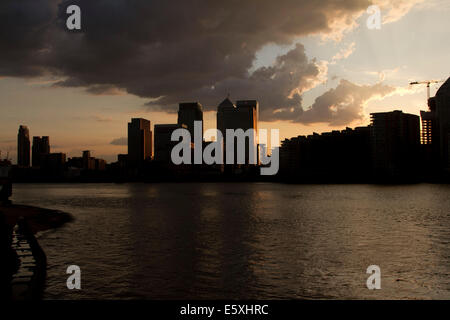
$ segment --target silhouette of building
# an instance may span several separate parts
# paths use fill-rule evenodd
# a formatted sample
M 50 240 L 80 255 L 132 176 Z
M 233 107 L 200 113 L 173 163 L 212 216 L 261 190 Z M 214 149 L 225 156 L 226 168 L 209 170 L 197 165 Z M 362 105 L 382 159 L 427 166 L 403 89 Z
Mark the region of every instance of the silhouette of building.
M 133 118 L 128 124 L 128 163 L 130 166 L 137 167 L 141 165 L 145 160 L 151 160 L 152 156 L 152 136 L 151 125 L 150 121 L 145 119 L 139 118 Z
M 106 170 L 106 160 L 97 158 L 94 158 L 95 164 L 94 170 L 95 169 L 97 171 L 102 171 Z
M 226 160 L 226 147 L 227 142 L 226 133 L 226 129 L 232 129 L 234 130 L 241 129 L 245 132 L 249 129 L 254 129 L 254 134 L 252 142 L 246 136 L 245 151 L 245 164 L 250 164 L 250 152 L 256 152 L 258 128 L 258 102 L 255 100 L 247 100 L 237 101 L 236 106 L 227 98 L 221 102 L 218 107 L 217 118 L 217 129 L 223 134 L 224 150 L 223 155 Z M 237 164 L 237 145 L 235 140 L 234 147 L 234 164 Z M 257 158 L 257 154 L 255 154 L 255 159 Z
M 83 168 L 85 170 L 95 170 L 95 158 L 91 157 L 90 151 L 88 150 L 86 150 L 82 152 L 82 156 Z
M 421 143 L 423 166 L 426 172 L 434 171 L 440 167 L 440 150 L 439 133 L 437 120 L 436 113 L 436 100 L 434 96 L 428 100 L 429 111 L 420 111 L 421 119 Z
M 45 157 L 50 153 L 49 136 L 38 137 L 40 136 L 34 136 L 33 138 L 32 151 L 32 166 L 35 167 L 40 167 L 41 163 L 45 161 Z
M 188 129 L 186 124 L 181 125 L 177 124 L 159 124 L 154 126 L 154 160 L 161 163 L 167 164 L 171 164 L 171 154 L 172 148 L 179 142 L 175 141 L 171 141 L 171 137 L 173 132 L 177 129 L 181 128 Z
M 280 149 L 280 175 L 292 180 L 296 178 L 331 180 L 336 178 L 347 180 L 364 177 L 367 177 L 370 172 L 371 168 L 370 125 L 367 127 L 347 128 L 341 131 L 337 131 L 327 132 L 320 134 L 315 133 L 308 136 L 300 136 L 283 140 Z
M 436 117 L 437 129 L 439 137 L 439 147 L 440 159 L 441 167 L 447 170 L 450 170 L 450 77 L 439 89 L 436 94 L 435 98 L 436 104 Z
M 119 167 L 122 168 L 126 168 L 127 166 L 128 159 L 128 155 L 126 154 L 118 154 L 117 157 L 117 162 Z
M 103 159 L 99 159 L 91 156 L 91 152 L 88 150 L 86 150 L 82 152 L 82 156 L 80 157 L 73 157 L 68 160 L 67 165 L 70 168 L 76 168 L 85 171 L 102 171 L 106 169 L 106 161 Z
M 226 129 L 231 128 L 235 129 L 234 128 L 235 124 L 235 116 L 236 106 L 228 99 L 230 98 L 226 98 L 219 104 L 217 114 L 217 129 L 225 136 Z
M 203 114 L 202 105 L 197 102 L 192 102 L 190 103 L 179 103 L 178 120 L 178 126 L 185 125 L 189 131 L 191 135 L 191 140 L 194 141 L 194 121 L 202 121 L 202 125 L 201 136 L 203 141 Z M 156 157 L 156 150 L 155 155 Z
M 420 119 L 418 115 L 407 114 L 397 110 L 397 111 L 377 113 L 371 113 L 371 119 L 372 127 L 371 138 L 374 173 L 394 177 L 407 175 L 418 169 L 420 158 Z
M 30 145 L 29 130 L 27 126 L 21 125 L 20 125 L 18 133 L 18 139 L 17 160 L 17 164 L 20 166 L 25 167 L 29 167 L 30 165 Z
M 245 130 L 250 129 L 258 130 L 258 109 L 259 105 L 256 100 L 241 100 L 236 102 L 236 108 L 239 115 L 237 120 L 239 123 L 239 127 Z
M 83 157 L 72 157 L 68 159 L 67 164 L 68 167 L 71 168 L 83 169 Z
M 46 174 L 53 176 L 62 176 L 65 170 L 66 164 L 66 154 L 64 153 L 50 153 L 43 157 L 43 161 L 41 163 L 41 167 Z

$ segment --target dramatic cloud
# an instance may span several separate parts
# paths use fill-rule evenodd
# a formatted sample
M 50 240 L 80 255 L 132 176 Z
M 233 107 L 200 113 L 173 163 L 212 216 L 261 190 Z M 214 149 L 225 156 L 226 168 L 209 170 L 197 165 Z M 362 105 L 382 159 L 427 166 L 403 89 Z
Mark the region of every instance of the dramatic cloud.
M 337 39 L 345 32 L 355 27 L 357 17 L 361 16 L 372 2 L 368 0 L 335 1 L 287 0 L 170 1 L 166 0 L 1 0 L 0 5 L 0 76 L 52 76 L 60 79 L 54 86 L 83 87 L 93 94 L 120 94 L 126 92 L 150 99 L 149 108 L 172 112 L 179 101 L 198 100 L 204 104 L 207 110 L 215 107 L 229 91 L 233 98 L 260 99 L 262 120 L 294 120 L 295 111 L 301 108 L 301 94 L 324 80 L 328 65 L 306 57 L 303 46 L 297 45 L 293 50 L 278 58 L 273 66 L 263 67 L 249 74 L 257 52 L 267 44 L 290 44 L 301 36 L 318 34 Z M 72 4 L 80 5 L 82 13 L 82 33 L 65 32 L 66 7 Z M 395 6 L 396 1 L 383 0 L 383 8 L 391 8 L 391 20 L 405 14 L 411 7 L 406 0 Z M 351 47 L 335 59 L 341 59 L 351 52 Z
M 380 83 L 373 85 L 357 85 L 342 79 L 337 87 L 328 91 L 316 99 L 313 105 L 304 111 L 300 108 L 297 116 L 296 121 L 304 124 L 323 122 L 328 123 L 333 126 L 346 125 L 351 123 L 352 121 L 364 118 L 364 105 L 370 100 L 376 98 L 381 98 L 397 90 L 392 87 L 384 85 Z
M 409 12 L 411 9 L 420 4 L 426 3 L 426 0 L 398 0 L 394 1 L 388 0 L 376 0 L 373 2 L 381 7 L 385 12 L 383 16 L 383 23 L 391 23 L 397 21 Z
M 260 119 L 268 121 L 273 120 L 291 120 L 292 114 L 288 111 L 293 108 L 297 108 L 301 106 L 301 94 L 313 87 L 320 81 L 325 81 L 326 67 L 315 61 L 309 61 L 304 51 L 303 45 L 297 43 L 296 47 L 284 55 L 278 57 L 274 65 L 269 67 L 262 67 L 254 71 L 251 75 L 239 77 L 229 77 L 221 81 L 210 87 L 204 87 L 190 92 L 186 95 L 182 95 L 174 94 L 149 103 L 148 105 L 156 107 L 159 105 L 174 105 L 178 102 L 183 100 L 196 100 L 197 97 L 201 97 L 204 104 L 216 107 L 218 103 L 229 91 L 235 100 L 242 99 L 251 98 L 259 100 L 260 104 Z

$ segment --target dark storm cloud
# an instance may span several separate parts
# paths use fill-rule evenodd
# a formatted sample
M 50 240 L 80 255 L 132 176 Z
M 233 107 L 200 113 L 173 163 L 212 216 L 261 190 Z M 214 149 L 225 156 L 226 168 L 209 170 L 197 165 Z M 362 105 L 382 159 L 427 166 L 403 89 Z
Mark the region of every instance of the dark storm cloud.
M 363 12 L 371 3 L 366 0 L 337 1 L 333 0 L 316 1 L 286 0 L 173 1 L 125 0 L 1 0 L 0 5 L 0 76 L 33 76 L 51 73 L 63 78 L 56 86 L 84 87 L 93 94 L 112 93 L 115 88 L 150 99 L 149 108 L 171 111 L 179 101 L 198 100 L 208 109 L 214 108 L 229 91 L 235 99 L 258 99 L 261 104 L 261 120 L 276 120 L 313 121 L 315 116 L 335 120 L 320 107 L 313 107 L 314 111 L 301 112 L 301 93 L 317 83 L 321 73 L 319 63 L 306 57 L 303 46 L 298 45 L 286 54 L 279 57 L 273 66 L 261 68 L 249 74 L 256 52 L 268 43 L 291 44 L 296 37 L 316 33 L 333 33 L 352 25 L 356 14 Z M 73 33 L 64 30 L 66 16 L 65 8 L 72 4 L 80 5 L 82 13 L 82 33 Z M 338 115 L 347 118 L 348 114 L 342 110 Z
M 296 89 L 302 90 L 311 87 L 315 83 L 320 72 L 318 65 L 313 61 L 309 61 L 304 51 L 303 45 L 297 43 L 296 47 L 284 55 L 278 57 L 273 66 L 267 67 L 262 67 L 256 70 L 250 75 L 239 77 L 228 77 L 212 86 L 208 87 L 202 87 L 196 90 L 189 92 L 187 96 L 172 95 L 163 97 L 157 101 L 148 103 L 149 106 L 170 105 L 175 105 L 180 99 L 195 100 L 197 96 L 202 98 L 202 102 L 208 106 L 216 106 L 219 100 L 223 98 L 228 92 L 231 93 L 231 98 L 236 100 L 252 98 L 258 100 L 261 106 L 260 111 L 260 119 L 265 120 L 292 120 L 292 116 L 291 112 L 282 112 L 301 105 L 301 94 L 291 92 Z
M 21 76 L 40 75 L 45 71 L 46 65 L 43 59 L 44 53 L 48 45 L 47 35 L 55 15 L 54 6 L 52 1 L 44 0 L 1 0 L 0 6 L 0 76 Z

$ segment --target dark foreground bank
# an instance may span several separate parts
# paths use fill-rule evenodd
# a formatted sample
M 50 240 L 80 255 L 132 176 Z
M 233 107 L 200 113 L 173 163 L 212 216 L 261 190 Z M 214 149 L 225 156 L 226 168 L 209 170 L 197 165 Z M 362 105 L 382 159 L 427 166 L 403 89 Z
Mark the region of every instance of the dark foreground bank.
M 40 247 L 34 235 L 38 232 L 47 230 L 59 227 L 73 219 L 69 214 L 59 211 L 34 207 L 31 206 L 7 204 L 0 206 L 0 255 L 2 258 L 2 263 L 0 267 L 0 286 L 1 290 L 0 295 L 2 299 L 36 299 L 42 291 L 45 284 L 46 268 L 46 258 L 45 254 Z

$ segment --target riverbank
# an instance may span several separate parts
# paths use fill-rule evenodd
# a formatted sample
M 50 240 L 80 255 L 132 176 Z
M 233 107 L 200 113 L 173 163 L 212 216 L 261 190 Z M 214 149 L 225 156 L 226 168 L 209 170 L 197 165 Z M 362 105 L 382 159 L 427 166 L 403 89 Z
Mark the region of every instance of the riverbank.
M 22 217 L 26 219 L 31 229 L 34 234 L 41 231 L 57 228 L 73 220 L 72 216 L 69 214 L 62 211 L 17 204 L 12 204 L 8 205 L 0 205 L 0 212 L 4 213 L 5 220 L 9 227 L 12 228 L 16 225 L 20 217 Z
M 24 300 L 29 300 L 40 299 L 45 285 L 46 273 L 46 256 L 37 241 L 34 235 L 38 232 L 60 227 L 66 223 L 72 221 L 71 215 L 67 213 L 55 210 L 23 205 L 8 204 L 0 205 L 0 255 L 3 259 L 0 269 L 0 295 L 1 299 Z M 14 228 L 17 224 L 19 228 Z

